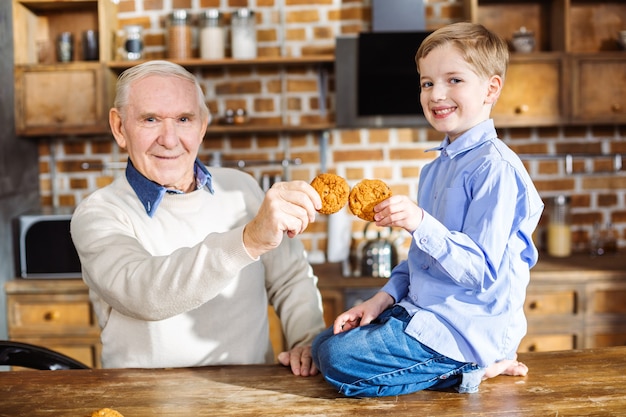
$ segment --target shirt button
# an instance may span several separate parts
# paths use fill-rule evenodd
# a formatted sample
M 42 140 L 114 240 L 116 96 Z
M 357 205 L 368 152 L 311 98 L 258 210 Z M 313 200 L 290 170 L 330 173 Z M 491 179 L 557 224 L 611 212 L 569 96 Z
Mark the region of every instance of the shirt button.
M 427 243 L 427 238 L 424 237 L 420 239 L 420 243 L 425 244 Z
M 428 269 L 428 265 L 427 264 L 423 264 L 422 263 L 421 268 L 424 270 Z

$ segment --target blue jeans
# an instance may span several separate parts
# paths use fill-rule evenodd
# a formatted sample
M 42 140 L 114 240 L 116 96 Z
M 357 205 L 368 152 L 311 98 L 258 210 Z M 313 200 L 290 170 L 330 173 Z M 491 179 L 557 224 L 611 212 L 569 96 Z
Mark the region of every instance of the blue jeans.
M 411 318 L 403 307 L 393 306 L 385 311 L 370 324 L 334 335 L 331 327 L 319 334 L 312 344 L 312 353 L 315 364 L 328 382 L 346 396 L 374 397 L 407 394 L 427 389 L 440 390 L 456 387 L 461 392 L 477 392 L 484 370 L 476 364 L 459 362 L 446 357 L 436 352 L 405 333 L 405 329 Z

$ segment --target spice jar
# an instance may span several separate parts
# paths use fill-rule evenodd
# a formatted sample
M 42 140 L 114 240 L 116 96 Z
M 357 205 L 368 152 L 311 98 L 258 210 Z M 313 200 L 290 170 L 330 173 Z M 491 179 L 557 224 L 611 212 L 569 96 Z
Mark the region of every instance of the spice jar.
M 142 58 L 144 45 L 143 40 L 143 30 L 142 26 L 138 25 L 128 25 L 124 27 L 125 36 L 124 47 L 124 54 L 123 58 L 126 60 L 138 60 Z
M 225 37 L 224 28 L 222 22 L 222 16 L 219 10 L 215 9 L 208 9 L 203 13 L 201 22 L 200 37 L 200 58 L 209 60 L 214 59 L 220 59 L 224 58 L 225 42 Z
M 535 38 L 533 32 L 528 31 L 525 27 L 522 26 L 519 31 L 514 33 L 511 41 L 514 49 L 516 52 L 525 53 L 529 53 L 533 51 L 535 47 Z
M 547 231 L 547 244 L 548 254 L 555 257 L 567 257 L 571 255 L 572 248 L 571 231 L 570 198 L 566 196 L 560 195 L 553 198 L 551 203 L 550 214 Z
M 190 22 L 190 16 L 186 10 L 179 9 L 172 12 L 169 17 L 167 36 L 167 57 L 171 59 L 186 59 L 192 57 L 192 30 Z
M 74 40 L 72 32 L 63 32 L 58 35 L 57 40 L 56 48 L 57 54 L 57 60 L 60 62 L 69 62 L 73 60 L 74 50 Z
M 602 228 L 598 222 L 596 222 L 591 236 L 590 245 L 590 249 L 591 255 L 596 256 L 617 252 L 617 244 L 618 236 L 611 222 L 607 223 L 605 228 Z
M 252 59 L 257 57 L 257 44 L 255 21 L 255 15 L 252 10 L 243 8 L 244 9 L 238 9 L 233 15 L 231 20 L 232 40 L 232 57 L 236 59 Z

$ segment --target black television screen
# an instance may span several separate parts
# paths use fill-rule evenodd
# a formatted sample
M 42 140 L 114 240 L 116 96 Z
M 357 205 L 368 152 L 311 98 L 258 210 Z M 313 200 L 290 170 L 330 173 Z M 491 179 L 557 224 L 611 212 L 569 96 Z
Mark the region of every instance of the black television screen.
M 361 116 L 396 115 L 400 116 L 411 115 L 424 115 L 419 100 L 419 79 L 414 58 L 421 43 L 430 32 L 382 32 L 378 33 L 360 33 L 358 40 L 357 112 Z
M 419 127 L 428 125 L 419 102 L 419 78 L 414 60 L 415 53 L 423 40 L 430 32 L 368 32 L 357 35 L 344 35 L 336 38 L 335 59 L 336 102 L 335 110 L 337 127 Z

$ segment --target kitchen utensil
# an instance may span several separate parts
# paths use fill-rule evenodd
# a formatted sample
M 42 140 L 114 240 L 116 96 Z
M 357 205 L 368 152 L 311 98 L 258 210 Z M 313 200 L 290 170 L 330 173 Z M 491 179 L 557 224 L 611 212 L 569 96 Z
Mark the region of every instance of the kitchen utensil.
M 397 251 L 395 245 L 390 241 L 382 237 L 379 230 L 376 239 L 366 241 L 361 251 L 361 276 L 368 276 L 386 278 L 390 277 L 392 268 L 397 265 L 398 261 Z M 374 222 L 368 222 L 365 227 L 363 234 L 367 237 L 367 229 Z M 390 232 L 392 230 L 389 226 Z

